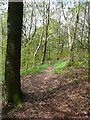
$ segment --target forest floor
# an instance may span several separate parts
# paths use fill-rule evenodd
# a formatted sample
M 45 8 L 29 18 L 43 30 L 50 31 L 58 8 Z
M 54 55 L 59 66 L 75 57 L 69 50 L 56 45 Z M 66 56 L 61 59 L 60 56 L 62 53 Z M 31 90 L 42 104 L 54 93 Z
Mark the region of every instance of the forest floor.
M 40 120 L 41 117 L 42 119 L 43 120 L 45 118 L 49 118 L 57 120 L 60 118 L 79 118 L 89 119 L 89 86 L 87 74 L 88 73 L 86 69 L 80 68 L 72 68 L 74 67 L 67 68 L 60 73 L 61 74 L 56 74 L 52 72 L 53 68 L 54 67 L 50 66 L 42 72 L 37 74 L 23 75 L 21 77 L 22 91 L 24 92 L 23 99 L 23 108 L 19 108 L 15 107 L 14 108 L 9 105 L 3 108 L 3 118 L 7 117 L 8 118 L 36 118 L 36 120 Z

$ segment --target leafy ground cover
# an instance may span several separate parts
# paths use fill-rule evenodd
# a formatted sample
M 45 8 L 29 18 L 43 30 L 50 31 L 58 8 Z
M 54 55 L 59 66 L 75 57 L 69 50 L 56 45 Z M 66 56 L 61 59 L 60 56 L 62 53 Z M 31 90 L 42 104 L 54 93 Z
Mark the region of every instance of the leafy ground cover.
M 20 73 L 22 74 L 20 75 L 28 74 L 33 73 L 31 74 L 40 73 L 41 72 L 49 66 L 49 64 L 41 64 L 43 65 L 39 65 L 34 68 L 26 69 L 21 69 Z
M 22 75 L 21 78 L 22 87 L 23 95 L 23 108 L 19 108 L 9 105 L 3 106 L 3 118 L 33 118 L 39 119 L 42 118 L 49 118 L 53 119 L 64 118 L 74 118 L 89 119 L 89 93 L 88 95 L 89 90 L 88 75 L 87 69 L 82 68 L 78 68 L 70 67 L 63 69 L 62 72 L 57 74 L 53 72 L 54 68 L 54 66 L 48 66 L 43 72 L 35 74 Z M 66 63 L 62 63 L 62 64 L 60 67 L 64 65 Z

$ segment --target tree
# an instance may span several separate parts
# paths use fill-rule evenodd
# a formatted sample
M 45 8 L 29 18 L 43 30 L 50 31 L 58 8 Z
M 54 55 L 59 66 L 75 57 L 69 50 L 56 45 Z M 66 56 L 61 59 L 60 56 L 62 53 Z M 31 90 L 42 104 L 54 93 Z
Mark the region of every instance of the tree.
M 11 104 L 15 104 L 21 107 L 21 94 L 20 77 L 20 60 L 21 52 L 20 54 L 21 50 L 21 34 L 22 26 L 23 10 L 23 2 L 10 2 L 9 0 L 8 7 L 8 22 L 7 20 L 8 28 L 7 45 L 6 55 L 5 72 L 5 80 L 7 91 L 7 98 L 8 102 L 13 103 Z
M 88 61 L 88 66 L 89 64 L 88 69 L 89 67 L 88 72 L 89 77 L 88 80 L 90 80 L 90 2 L 88 2 L 88 55 L 89 53 Z
M 47 47 L 48 34 L 48 31 L 50 18 L 49 13 L 50 15 L 50 0 L 49 1 L 48 5 L 46 5 L 46 33 L 45 40 L 43 53 L 42 64 L 46 63 L 45 62 L 46 55 Z
M 35 67 L 35 64 L 36 60 L 35 62 L 36 58 L 36 57 L 41 46 L 44 34 L 44 28 L 45 18 L 44 20 L 45 12 L 45 3 L 43 1 L 43 15 L 42 16 L 43 20 L 41 33 L 40 40 L 34 54 L 33 61 L 33 67 Z
M 65 21 L 67 21 L 66 23 L 66 26 L 68 31 L 69 55 L 70 56 L 70 66 L 72 66 L 75 60 L 74 60 L 74 55 L 75 53 L 74 52 L 75 52 L 75 41 L 76 41 L 76 35 L 77 35 L 77 26 L 79 21 L 80 3 L 79 1 L 77 7 L 75 8 L 76 9 L 75 22 L 73 28 L 74 29 L 73 34 L 71 39 L 71 33 L 70 33 L 70 25 L 69 25 L 70 23 L 68 22 L 69 21 L 68 18 L 65 15 L 63 6 L 64 6 L 62 1 L 62 9 L 63 11 L 62 12 L 63 12 L 63 16 L 64 16 Z M 68 20 L 68 21 L 67 21 Z
M 77 10 L 76 13 L 77 11 L 76 16 L 74 28 L 73 39 L 73 40 L 70 47 L 70 65 L 73 65 L 74 61 L 74 53 L 75 49 L 74 51 L 76 37 L 77 29 L 78 22 L 79 20 L 79 15 L 80 7 L 80 3 L 79 1 Z

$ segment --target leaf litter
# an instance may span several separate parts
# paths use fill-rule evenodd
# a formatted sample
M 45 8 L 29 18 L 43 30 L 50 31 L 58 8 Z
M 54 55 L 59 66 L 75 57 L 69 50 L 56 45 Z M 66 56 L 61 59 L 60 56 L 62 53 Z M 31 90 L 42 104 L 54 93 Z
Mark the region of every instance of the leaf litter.
M 88 77 L 84 77 L 84 76 L 88 76 L 88 72 L 87 69 L 83 69 L 83 68 L 76 69 L 72 67 L 65 69 L 60 74 L 56 74 L 52 72 L 53 68 L 52 66 L 50 67 L 49 67 L 42 72 L 38 74 L 22 75 L 21 78 L 21 83 L 23 94 L 23 108 L 12 107 L 14 108 L 10 109 L 7 105 L 6 109 L 4 105 L 2 110 L 3 114 L 3 118 L 7 118 L 5 117 L 12 118 L 38 118 L 36 119 L 43 118 L 62 118 L 67 117 L 71 118 L 75 117 L 78 118 L 80 117 L 89 118 L 89 88 Z M 7 108 L 8 108 L 7 113 L 6 110 Z

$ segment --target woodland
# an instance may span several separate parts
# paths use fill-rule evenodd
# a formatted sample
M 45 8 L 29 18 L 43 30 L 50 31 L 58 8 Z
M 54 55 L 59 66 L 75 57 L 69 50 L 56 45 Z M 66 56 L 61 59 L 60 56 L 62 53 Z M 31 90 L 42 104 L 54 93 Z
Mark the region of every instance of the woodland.
M 90 113 L 89 112 L 90 109 L 89 104 L 89 95 L 90 65 L 90 2 L 87 0 L 86 1 L 74 0 L 40 0 L 42 1 L 34 0 L 32 1 L 22 0 L 19 2 L 11 2 L 11 0 L 5 1 L 6 0 L 1 0 L 0 5 L 0 34 L 1 38 L 0 43 L 0 86 L 2 86 L 0 89 L 1 93 L 0 94 L 0 118 L 5 119 L 17 119 L 21 118 L 25 119 L 42 120 L 46 119 L 55 120 L 64 119 L 69 120 L 76 119 L 85 120 L 89 120 Z

